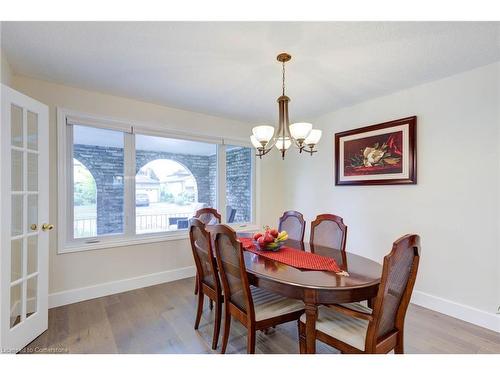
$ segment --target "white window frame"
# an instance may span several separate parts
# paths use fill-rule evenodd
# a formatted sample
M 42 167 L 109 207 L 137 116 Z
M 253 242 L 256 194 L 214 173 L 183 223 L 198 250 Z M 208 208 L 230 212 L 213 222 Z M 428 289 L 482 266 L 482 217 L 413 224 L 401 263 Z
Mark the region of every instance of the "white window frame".
M 57 107 L 58 157 L 58 254 L 142 244 L 147 243 L 187 239 L 188 235 L 187 229 L 182 229 L 155 233 L 135 234 L 135 206 L 134 202 L 135 190 L 135 134 L 148 135 L 211 143 L 217 144 L 218 172 L 216 202 L 222 217 L 225 218 L 226 196 L 225 192 L 226 176 L 226 156 L 225 151 L 226 145 L 243 146 L 253 148 L 249 141 L 236 138 L 225 138 L 166 129 L 164 124 L 141 123 L 84 113 Z M 71 170 L 73 163 L 72 142 L 68 141 L 70 135 L 68 131 L 71 127 L 67 126 L 68 122 L 124 132 L 124 230 L 122 234 L 112 234 L 80 239 L 73 239 L 73 194 L 71 194 L 73 174 Z M 234 223 L 228 224 L 236 230 L 241 231 L 259 229 L 256 198 L 259 188 L 260 169 L 254 154 L 252 160 L 252 182 L 251 223 Z

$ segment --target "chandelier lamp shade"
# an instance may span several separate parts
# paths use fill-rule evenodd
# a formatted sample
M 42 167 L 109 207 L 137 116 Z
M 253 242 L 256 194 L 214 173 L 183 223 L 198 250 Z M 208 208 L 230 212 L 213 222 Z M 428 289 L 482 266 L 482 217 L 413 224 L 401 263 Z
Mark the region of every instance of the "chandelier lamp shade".
M 322 133 L 321 130 L 311 128 L 312 124 L 304 122 L 300 122 L 289 124 L 288 105 L 290 99 L 285 93 L 285 63 L 291 60 L 291 56 L 287 53 L 282 53 L 277 56 L 277 60 L 282 63 L 282 95 L 277 99 L 279 110 L 279 114 L 278 127 L 277 132 L 274 126 L 266 125 L 255 126 L 252 130 L 253 135 L 250 137 L 252 144 L 257 150 L 256 156 L 260 158 L 265 155 L 275 146 L 280 152 L 283 160 L 287 151 L 293 144 L 299 151 L 299 153 L 306 152 L 310 154 L 317 153 L 316 146 L 321 138 Z

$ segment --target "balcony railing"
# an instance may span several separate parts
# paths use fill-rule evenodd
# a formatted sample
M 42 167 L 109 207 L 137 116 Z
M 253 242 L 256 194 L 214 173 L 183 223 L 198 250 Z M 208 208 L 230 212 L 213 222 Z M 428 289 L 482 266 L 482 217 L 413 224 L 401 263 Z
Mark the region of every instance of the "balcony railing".
M 136 233 L 139 234 L 161 232 L 178 229 L 178 221 L 189 218 L 193 215 L 193 211 L 187 211 L 185 212 L 155 214 L 142 214 L 136 215 Z M 95 217 L 87 217 L 85 218 L 75 218 L 74 223 L 74 238 L 78 238 L 93 237 L 97 236 L 97 221 Z
M 96 237 L 97 231 L 96 218 L 94 217 L 92 218 L 84 218 L 80 219 L 75 217 L 74 224 L 74 238 Z
M 160 214 L 148 214 L 136 215 L 136 234 L 159 232 L 178 229 L 178 219 L 187 219 L 193 215 L 193 211 L 178 213 Z

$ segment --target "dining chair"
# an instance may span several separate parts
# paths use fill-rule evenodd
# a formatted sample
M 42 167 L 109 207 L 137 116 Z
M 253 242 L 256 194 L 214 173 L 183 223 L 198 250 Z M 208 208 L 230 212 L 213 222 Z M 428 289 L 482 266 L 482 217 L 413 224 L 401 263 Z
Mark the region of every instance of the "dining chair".
M 201 220 L 194 218 L 189 229 L 190 241 L 197 271 L 198 301 L 197 312 L 194 327 L 197 331 L 203 310 L 204 298 L 205 294 L 210 300 L 215 302 L 215 320 L 212 344 L 212 349 L 216 350 L 220 330 L 222 306 L 223 299 L 221 286 L 217 271 L 217 267 L 215 262 L 210 233 L 205 230 L 205 225 Z
M 310 243 L 312 246 L 316 245 L 334 248 L 340 250 L 345 251 L 347 232 L 347 227 L 344 223 L 342 217 L 330 214 L 319 214 L 311 224 L 310 239 Z
M 420 256 L 420 237 L 414 234 L 410 234 L 402 237 L 394 242 L 391 252 L 384 257 L 382 274 L 378 292 L 374 300 L 373 310 L 360 303 L 351 303 L 336 305 L 320 306 L 316 326 L 316 339 L 336 348 L 342 353 L 361 354 L 387 353 L 393 350 L 397 354 L 404 354 L 404 320 L 416 278 Z M 305 352 L 305 313 L 299 320 L 299 331 L 300 353 Z
M 225 310 L 222 353 L 226 352 L 232 316 L 247 327 L 247 353 L 255 353 L 256 331 L 270 328 L 282 323 L 298 320 L 305 309 L 302 301 L 287 298 L 250 285 L 245 265 L 243 245 L 238 240 L 234 231 L 228 226 L 222 224 L 216 225 L 212 233 L 215 237 L 215 250 L 218 268 L 222 283 L 225 301 Z
M 279 219 L 279 223 L 278 228 L 279 232 L 285 230 L 288 234 L 288 238 L 292 240 L 304 242 L 303 241 L 306 223 L 301 212 L 291 210 L 289 211 L 285 211 Z
M 221 223 L 221 214 L 214 208 L 205 207 L 197 210 L 193 216 L 193 217 L 198 219 L 206 225 L 212 225 Z M 198 273 L 196 276 L 194 295 L 198 294 Z M 209 306 L 212 307 L 212 301 Z
M 216 209 L 207 207 L 206 208 L 202 208 L 196 211 L 192 217 L 197 218 L 205 224 L 208 225 L 212 225 L 221 223 L 221 215 Z

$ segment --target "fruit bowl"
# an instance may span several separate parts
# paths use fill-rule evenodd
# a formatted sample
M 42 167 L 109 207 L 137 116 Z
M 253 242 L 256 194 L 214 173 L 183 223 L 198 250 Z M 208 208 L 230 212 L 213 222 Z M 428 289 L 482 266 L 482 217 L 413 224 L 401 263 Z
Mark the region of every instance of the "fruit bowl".
M 279 232 L 278 230 L 269 227 L 265 227 L 265 233 L 255 233 L 253 237 L 254 244 L 258 250 L 267 251 L 275 251 L 279 250 L 287 239 L 288 235 L 286 231 Z
M 253 241 L 257 249 L 263 251 L 277 251 L 283 246 L 284 242 L 285 241 L 280 241 L 269 243 L 271 244 L 260 245 L 257 241 Z

